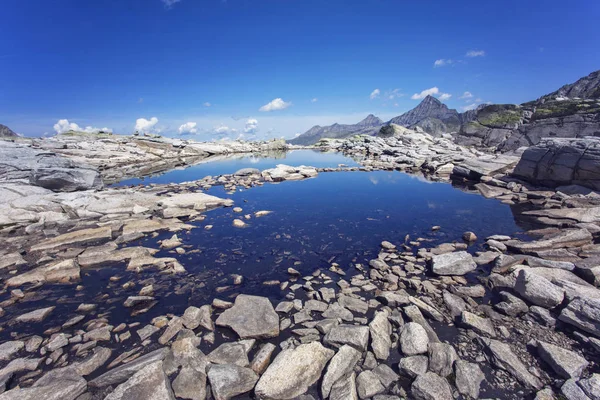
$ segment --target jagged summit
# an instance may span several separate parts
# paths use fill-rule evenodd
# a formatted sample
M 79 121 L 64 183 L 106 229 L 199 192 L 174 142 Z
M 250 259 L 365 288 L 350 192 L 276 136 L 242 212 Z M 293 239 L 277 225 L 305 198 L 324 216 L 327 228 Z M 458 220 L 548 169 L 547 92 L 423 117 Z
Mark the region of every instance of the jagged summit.
M 408 127 L 413 126 L 427 118 L 434 118 L 443 121 L 451 119 L 455 119 L 459 123 L 459 113 L 455 110 L 449 108 L 439 100 L 429 94 L 428 96 L 421 101 L 421 103 L 411 110 L 397 117 L 391 119 L 388 123 L 394 123 L 399 125 Z

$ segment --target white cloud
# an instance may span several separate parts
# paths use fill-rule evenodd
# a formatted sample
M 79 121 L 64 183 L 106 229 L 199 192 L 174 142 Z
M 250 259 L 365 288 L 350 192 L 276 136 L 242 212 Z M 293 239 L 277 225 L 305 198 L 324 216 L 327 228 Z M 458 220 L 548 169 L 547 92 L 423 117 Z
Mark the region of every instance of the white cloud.
M 463 99 L 468 99 L 473 97 L 473 94 L 468 91 L 465 91 L 461 97 L 458 98 Z
M 453 96 L 451 94 L 445 93 L 441 93 L 439 97 L 440 102 L 441 101 L 444 101 L 449 99 Z
M 290 102 L 286 102 L 281 98 L 276 98 L 267 104 L 261 107 L 260 107 L 259 111 L 263 112 L 267 112 L 281 110 L 285 109 L 292 105 L 292 103 Z
M 54 130 L 59 134 L 64 133 L 70 131 L 76 131 L 90 133 L 97 133 L 101 131 L 106 132 L 112 133 L 112 129 L 106 127 L 102 128 L 96 128 L 91 126 L 81 127 L 77 124 L 73 122 L 70 123 L 67 119 L 61 119 L 53 126 Z
M 478 105 L 474 103 L 469 105 L 461 107 L 462 111 L 465 111 L 474 110 Z
M 434 67 L 441 67 L 443 66 L 452 64 L 454 61 L 451 59 L 439 59 L 434 62 Z
M 228 127 L 228 126 L 222 124 L 213 128 L 214 133 L 220 136 L 226 136 L 237 132 L 237 129 Z
M 170 8 L 175 4 L 181 1 L 182 0 L 160 0 L 164 3 L 165 7 L 166 8 Z
M 401 90 L 399 89 L 392 89 L 394 90 L 390 90 L 386 91 L 385 96 L 387 98 L 390 100 L 392 100 L 395 98 L 401 97 L 405 95 L 399 91 Z
M 144 118 L 137 118 L 134 130 L 140 133 L 148 133 L 153 132 L 157 129 L 155 127 L 158 122 L 158 118 L 154 117 L 153 117 L 149 120 L 148 120 Z
M 313 98 L 311 101 L 312 103 L 316 103 L 318 100 L 318 98 Z
M 257 120 L 253 118 L 249 118 L 246 122 L 244 129 L 244 133 L 249 134 L 255 134 L 258 130 L 258 122 Z
M 483 50 L 471 50 L 466 53 L 467 58 L 468 57 L 481 57 L 485 56 L 485 51 Z
M 211 107 L 212 104 L 209 102 L 204 102 L 203 105 L 205 107 Z
M 196 134 L 198 131 L 196 122 L 188 122 L 186 123 L 181 125 L 178 129 L 179 134 Z
M 376 98 L 380 95 L 381 92 L 380 89 L 376 88 L 376 89 L 372 91 L 370 95 L 370 99 L 372 100 Z
M 421 91 L 423 92 L 413 94 L 410 99 L 417 100 L 422 99 L 428 96 L 429 95 L 435 95 L 439 93 L 439 88 L 437 87 L 433 87 L 428 89 Z

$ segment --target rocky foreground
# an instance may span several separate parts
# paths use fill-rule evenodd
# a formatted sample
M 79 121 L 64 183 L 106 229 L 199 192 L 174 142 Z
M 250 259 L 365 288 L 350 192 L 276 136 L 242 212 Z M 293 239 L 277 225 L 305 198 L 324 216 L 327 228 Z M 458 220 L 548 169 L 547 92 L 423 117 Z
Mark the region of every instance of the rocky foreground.
M 468 181 L 484 196 L 524 206 L 525 214 L 543 228 L 528 232 L 531 242 L 505 236 L 478 237 L 474 231 L 432 248 L 421 238 L 392 238 L 382 243 L 378 256 L 363 263 L 319 265 L 306 275 L 290 267 L 288 281 L 268 281 L 264 284 L 281 290 L 278 299 L 240 294 L 232 300 L 215 293 L 214 300 L 188 307 L 182 315 L 167 314 L 142 323 L 139 319 L 157 303 L 161 276 L 185 276 L 185 267 L 177 257 L 187 251 L 178 232 L 195 228 L 209 209 L 232 206 L 233 202 L 205 194 L 205 190 L 220 184 L 228 191 L 276 182 L 306 179 L 335 170 L 284 166 L 262 171 L 249 169 L 178 185 L 57 192 L 15 175 L 0 184 L 2 253 L 0 268 L 4 285 L 2 330 L 10 332 L 11 340 L 0 344 L 0 399 L 226 399 L 242 396 L 264 399 L 373 399 L 535 398 L 600 399 L 600 244 L 600 196 L 584 186 L 539 187 L 511 175 L 520 158 L 485 154 L 421 132 L 399 129 L 386 138 L 361 137 L 323 143 L 322 147 L 362 158 L 363 170 L 390 169 L 423 173 L 434 178 Z M 104 303 L 112 301 L 110 293 L 92 302 L 67 301 L 68 311 L 59 302 L 32 309 L 44 296 L 53 297 L 44 287 L 51 284 L 78 285 L 86 269 L 116 264 L 131 272 L 157 271 L 154 282 L 118 282 L 129 294 L 123 305 L 131 310 L 130 322 L 115 324 Z M 101 169 L 109 160 L 94 163 L 89 160 L 85 169 L 105 177 L 128 176 L 133 161 Z M 129 242 L 163 231 L 174 232 L 155 247 L 128 246 Z M 268 210 L 245 215 L 240 207 L 232 224 L 241 229 L 252 218 L 268 218 Z M 75 170 L 82 164 L 70 150 L 60 154 Z M 160 248 L 171 250 L 173 257 L 154 257 Z M 484 243 L 484 249 L 473 254 L 468 251 L 473 243 Z M 230 285 L 240 285 L 244 276 L 230 276 Z

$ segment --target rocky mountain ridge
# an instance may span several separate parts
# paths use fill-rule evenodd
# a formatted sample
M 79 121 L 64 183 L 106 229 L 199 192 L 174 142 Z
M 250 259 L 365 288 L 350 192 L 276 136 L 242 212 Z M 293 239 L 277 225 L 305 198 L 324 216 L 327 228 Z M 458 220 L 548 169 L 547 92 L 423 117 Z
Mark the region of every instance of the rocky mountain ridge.
M 451 132 L 458 144 L 488 149 L 494 151 L 506 152 L 538 144 L 543 137 L 555 137 L 578 138 L 589 136 L 600 136 L 600 71 L 596 71 L 571 84 L 565 85 L 559 89 L 536 100 L 519 105 L 503 104 L 480 105 L 475 109 L 461 113 L 448 107 L 433 96 L 428 96 L 415 108 L 378 126 L 371 125 L 366 129 L 359 124 L 353 125 L 342 125 L 336 124 L 326 127 L 314 127 L 289 143 L 304 145 L 313 144 L 322 138 L 343 138 L 359 134 L 377 135 L 383 127 L 394 124 L 413 129 L 421 128 L 426 132 L 435 136 Z M 370 116 L 374 124 L 378 118 Z

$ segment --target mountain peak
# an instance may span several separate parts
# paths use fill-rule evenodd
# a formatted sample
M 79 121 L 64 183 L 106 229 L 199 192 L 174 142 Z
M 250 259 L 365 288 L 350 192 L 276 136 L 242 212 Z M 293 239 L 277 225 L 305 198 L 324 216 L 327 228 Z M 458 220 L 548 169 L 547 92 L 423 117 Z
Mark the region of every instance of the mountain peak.
M 442 105 L 443 103 L 438 99 L 431 95 L 427 95 L 422 101 L 419 105 L 424 104 L 431 104 Z
M 369 114 L 366 118 L 356 124 L 356 125 L 361 126 L 375 126 L 382 125 L 384 122 L 380 119 L 372 114 Z
M 458 114 L 456 110 L 452 110 L 450 109 L 438 99 L 430 95 L 428 95 L 413 109 L 401 115 L 390 120 L 390 123 L 394 123 L 402 126 L 409 127 L 414 125 L 427 118 L 435 118 L 443 121 L 445 120 L 458 118 Z

